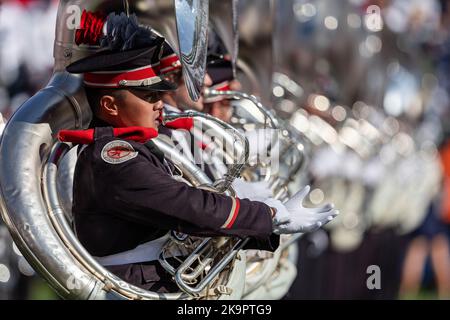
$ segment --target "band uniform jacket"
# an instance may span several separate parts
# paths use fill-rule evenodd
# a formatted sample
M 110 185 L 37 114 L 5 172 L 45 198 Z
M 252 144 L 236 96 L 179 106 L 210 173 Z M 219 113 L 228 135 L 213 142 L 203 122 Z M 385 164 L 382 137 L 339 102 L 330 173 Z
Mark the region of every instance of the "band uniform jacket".
M 264 203 L 231 197 L 198 189 L 172 178 L 175 169 L 151 140 L 144 144 L 114 136 L 113 127 L 103 126 L 94 128 L 94 138 L 92 142 L 80 148 L 74 176 L 73 205 L 74 226 L 77 237 L 90 254 L 99 257 L 111 255 L 132 249 L 143 243 L 162 237 L 171 230 L 197 236 L 228 236 L 247 237 L 251 239 L 246 248 L 273 251 L 279 246 L 279 236 L 272 233 L 272 220 L 270 208 Z M 105 267 L 124 280 L 144 289 L 159 292 L 180 291 L 167 272 L 155 261 L 109 266 Z M 120 157 L 111 156 L 111 150 L 118 150 Z

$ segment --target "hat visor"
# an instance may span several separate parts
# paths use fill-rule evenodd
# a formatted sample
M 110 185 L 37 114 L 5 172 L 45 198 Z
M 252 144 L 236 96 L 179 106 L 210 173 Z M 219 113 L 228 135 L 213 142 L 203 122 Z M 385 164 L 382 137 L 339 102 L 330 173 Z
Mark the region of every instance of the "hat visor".
M 164 80 L 163 80 L 159 82 L 148 86 L 126 86 L 118 88 L 118 89 L 122 89 L 127 90 L 127 89 L 134 90 L 157 91 L 172 91 L 177 89 L 177 85 L 175 83 Z

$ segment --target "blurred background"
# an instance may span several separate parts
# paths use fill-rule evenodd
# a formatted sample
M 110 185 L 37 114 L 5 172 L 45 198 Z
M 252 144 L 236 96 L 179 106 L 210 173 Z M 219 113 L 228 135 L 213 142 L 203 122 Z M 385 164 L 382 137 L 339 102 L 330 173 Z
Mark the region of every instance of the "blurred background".
M 298 276 L 285 299 L 450 299 L 450 8 L 450 0 L 287 0 L 274 2 L 277 23 L 273 29 L 273 94 L 266 98 L 282 117 L 307 137 L 313 147 L 309 173 L 313 186 L 309 201 L 314 204 L 332 200 L 342 214 L 326 228 L 303 237 L 299 242 Z M 53 47 L 58 0 L 2 0 L 0 4 L 0 112 L 6 122 L 22 103 L 47 84 L 53 69 Z M 6 227 L 0 223 L 0 299 L 57 299 L 56 295 L 34 272 L 12 242 Z M 261 22 L 259 17 L 246 11 L 247 19 L 239 28 L 245 40 L 245 32 Z M 378 268 L 381 276 L 379 285 L 370 288 L 367 278 Z

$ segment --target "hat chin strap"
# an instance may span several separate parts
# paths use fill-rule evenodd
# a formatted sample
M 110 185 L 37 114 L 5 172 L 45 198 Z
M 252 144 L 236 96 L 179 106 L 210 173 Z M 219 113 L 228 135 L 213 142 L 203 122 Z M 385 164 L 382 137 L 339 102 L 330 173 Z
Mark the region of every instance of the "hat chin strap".
M 159 77 L 153 68 L 153 65 L 146 66 L 129 70 L 113 71 L 88 72 L 84 74 L 84 83 L 89 86 L 94 87 L 111 88 L 130 87 L 149 86 L 161 82 L 163 78 Z
M 149 86 L 158 83 L 162 81 L 161 77 L 157 76 L 138 80 L 121 80 L 117 82 L 119 83 L 97 83 L 85 80 L 84 82 L 87 86 L 94 87 L 116 88 L 125 87 L 132 87 Z
M 123 80 L 119 81 L 119 87 L 130 87 L 145 86 L 149 86 L 158 83 L 162 81 L 161 77 L 157 76 L 153 77 L 152 77 L 140 80 Z

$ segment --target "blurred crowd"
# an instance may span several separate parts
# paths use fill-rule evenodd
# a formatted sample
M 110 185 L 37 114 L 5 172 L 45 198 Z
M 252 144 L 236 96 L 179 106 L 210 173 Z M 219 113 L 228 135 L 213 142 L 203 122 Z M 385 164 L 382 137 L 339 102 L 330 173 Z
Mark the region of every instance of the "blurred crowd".
M 343 18 L 337 14 L 340 1 L 329 0 L 328 12 L 336 11 L 336 17 L 330 14 L 324 18 L 326 30 L 338 29 L 337 23 L 345 21 L 349 28 L 362 28 L 363 21 L 357 19 L 366 15 L 369 6 L 381 9 L 383 20 L 369 22 L 369 27 L 378 28 L 377 33 L 368 37 L 361 47 L 358 37 L 351 33 L 340 44 L 313 31 L 312 18 L 322 7 L 314 5 L 315 1 L 294 1 L 293 15 L 302 23 L 295 36 L 305 41 L 300 43 L 301 49 L 292 48 L 289 59 L 295 60 L 301 88 L 292 89 L 317 92 L 328 98 L 327 103 L 337 101 L 351 105 L 353 110 L 361 113 L 369 110 L 359 106 L 361 100 L 382 110 L 391 126 L 410 125 L 403 131 L 410 131 L 426 150 L 436 155 L 437 165 L 428 171 L 427 178 L 433 173 L 433 181 L 426 185 L 424 191 L 419 185 L 411 187 L 430 194 L 432 201 L 425 205 L 418 221 L 400 231 L 388 224 L 374 224 L 358 233 L 358 240 L 351 238 L 355 233 L 352 217 L 347 216 L 348 228 L 339 233 L 332 230 L 320 230 L 301 239 L 297 279 L 287 297 L 294 299 L 344 298 L 388 299 L 405 298 L 450 298 L 450 69 L 450 1 L 444 0 L 348 0 L 352 7 L 358 9 Z M 0 113 L 6 121 L 21 104 L 46 84 L 52 74 L 54 37 L 58 0 L 1 0 L 0 6 Z M 35 274 L 10 239 L 6 227 L 0 224 L 0 299 L 29 298 L 30 278 Z M 366 285 L 369 265 L 377 265 L 381 272 L 381 290 L 369 290 Z M 340 46 L 354 47 L 365 60 L 359 65 L 355 62 L 350 70 L 344 60 L 352 60 L 351 56 L 340 55 L 340 51 L 347 52 Z M 326 45 L 324 41 L 335 45 L 330 55 L 311 63 Z M 320 107 L 319 99 L 305 100 L 301 106 L 313 113 L 314 103 Z M 277 107 L 281 113 L 291 114 L 293 106 L 280 102 Z M 391 79 L 380 81 L 377 77 L 381 65 Z M 381 176 L 375 165 L 367 184 Z M 359 167 L 349 160 L 349 177 Z M 381 86 L 387 93 L 380 99 L 377 93 Z M 330 170 L 322 166 L 313 166 L 312 170 Z M 344 199 L 351 204 L 351 194 L 344 194 Z M 397 142 L 404 146 L 409 142 L 406 138 Z M 337 118 L 342 108 L 334 108 Z M 320 181 L 320 172 L 314 173 Z M 387 91 L 387 82 L 392 92 Z M 417 73 L 421 74 L 417 83 Z
M 1 41 L 0 52 L 0 111 L 5 118 L 9 118 L 12 113 L 27 99 L 46 84 L 52 72 L 53 66 L 53 47 L 58 1 L 46 0 L 8 0 L 1 1 L 0 20 L 0 37 Z
M 58 1 L 50 0 L 1 0 L 0 5 L 0 116 L 0 123 L 8 120 L 17 108 L 37 91 L 46 85 L 51 76 L 53 68 L 53 47 Z M 0 299 L 52 298 L 56 296 L 35 273 L 13 243 L 6 226 L 0 223 Z M 0 128 L 3 130 L 4 123 Z
M 449 32 L 450 2 L 445 0 L 419 1 L 394 0 L 376 1 L 351 0 L 347 2 L 296 1 L 295 17 L 301 21 L 296 38 L 301 40 L 292 49 L 292 59 L 304 91 L 318 93 L 305 96 L 302 107 L 310 113 L 317 115 L 327 122 L 316 121 L 323 134 L 319 139 L 303 124 L 308 116 L 303 112 L 298 114 L 292 123 L 314 140 L 340 140 L 354 151 L 348 155 L 333 151 L 333 143 L 326 143 L 314 156 L 311 171 L 316 180 L 318 198 L 330 197 L 343 214 L 326 229 L 304 237 L 300 243 L 299 275 L 290 292 L 291 298 L 368 299 L 424 298 L 439 298 L 446 299 L 450 298 L 449 193 L 448 184 L 449 156 L 449 52 L 450 36 Z M 373 267 L 381 271 L 380 290 L 369 289 L 366 281 Z M 391 136 L 393 141 L 378 148 L 376 140 Z M 281 100 L 278 105 L 282 112 L 292 107 Z M 345 121 L 349 112 L 356 121 Z M 364 140 L 358 133 L 363 132 Z

